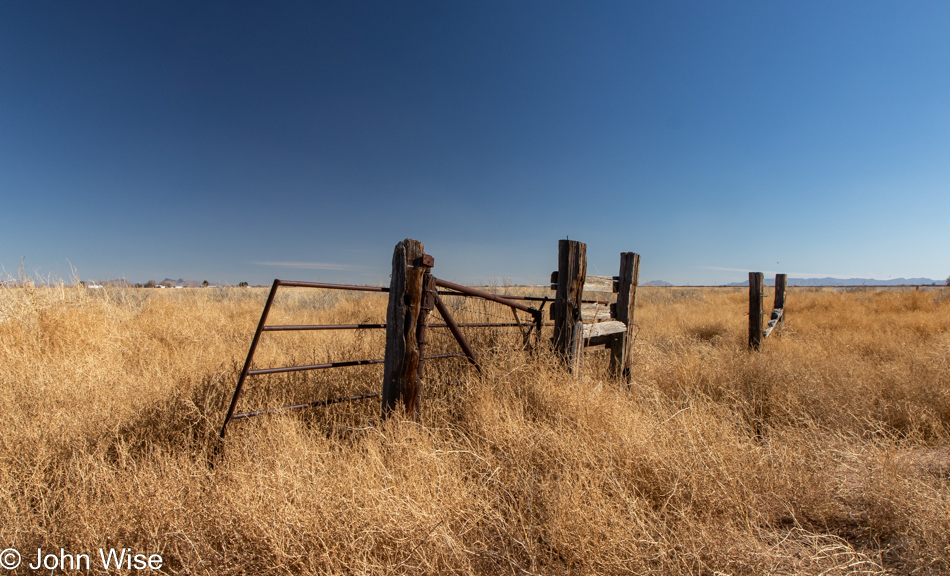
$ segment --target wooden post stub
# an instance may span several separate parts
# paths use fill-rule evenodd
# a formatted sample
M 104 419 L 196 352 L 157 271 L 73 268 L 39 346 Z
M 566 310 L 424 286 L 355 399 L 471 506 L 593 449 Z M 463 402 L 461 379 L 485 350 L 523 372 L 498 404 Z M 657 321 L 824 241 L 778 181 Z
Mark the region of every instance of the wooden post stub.
M 406 239 L 396 245 L 394 252 L 387 315 L 386 346 L 382 395 L 382 414 L 384 418 L 395 408 L 397 401 L 403 400 L 408 413 L 415 413 L 418 409 L 418 396 L 420 389 L 418 381 L 420 359 L 418 323 L 422 305 L 424 289 L 423 282 L 432 260 L 426 262 L 423 243 L 412 239 Z
M 620 376 L 624 384 L 629 385 L 632 381 L 632 372 L 634 335 L 636 290 L 638 285 L 638 279 L 640 256 L 632 252 L 625 252 L 621 254 L 619 281 L 619 288 L 617 297 L 615 318 L 626 325 L 626 333 L 619 335 L 611 341 L 611 350 L 610 367 L 614 374 Z
M 749 348 L 752 350 L 759 350 L 763 337 L 763 314 L 762 301 L 764 289 L 764 277 L 762 272 L 749 272 Z
M 586 277 L 586 244 L 576 241 L 560 240 L 558 247 L 558 268 L 555 301 L 552 307 L 552 314 L 555 326 L 553 339 L 555 352 L 562 358 L 569 367 L 574 367 L 574 346 L 575 340 L 574 331 L 581 320 L 581 302 L 583 287 Z

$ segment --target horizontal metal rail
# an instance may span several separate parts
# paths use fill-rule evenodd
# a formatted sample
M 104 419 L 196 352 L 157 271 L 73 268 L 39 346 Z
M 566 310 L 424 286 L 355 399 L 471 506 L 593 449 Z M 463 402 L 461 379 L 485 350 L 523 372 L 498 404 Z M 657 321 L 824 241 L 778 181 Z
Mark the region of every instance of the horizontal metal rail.
M 338 403 L 357 400 L 373 398 L 381 396 L 381 393 L 368 393 L 366 394 L 335 398 L 308 403 L 288 406 L 279 408 L 260 410 L 244 413 L 232 415 L 230 419 L 232 420 L 299 409 L 326 406 Z M 423 359 L 464 358 L 465 354 L 456 353 L 452 354 L 444 354 L 424 356 Z M 247 375 L 253 375 L 256 371 L 251 371 Z M 308 367 L 299 367 L 305 369 Z
M 457 326 L 461 328 L 472 327 L 482 328 L 499 327 L 518 327 L 522 324 L 514 323 L 458 323 Z M 428 327 L 433 328 L 449 327 L 449 325 L 444 323 L 439 324 L 428 324 Z M 554 325 L 552 323 L 547 325 Z
M 499 296 L 507 300 L 524 301 L 550 302 L 554 302 L 556 298 L 548 297 L 528 296 L 506 295 L 500 295 L 494 294 L 492 295 Z M 439 295 L 458 296 L 470 296 L 467 294 L 455 291 L 439 291 Z M 606 304 L 611 303 L 604 300 L 582 299 L 582 303 Z
M 266 326 L 261 330 L 266 332 L 275 331 L 315 331 L 345 329 L 385 329 L 387 324 L 354 324 L 350 325 L 280 325 Z M 516 327 L 520 325 L 516 323 L 459 323 L 458 326 L 467 328 L 482 327 Z M 435 328 L 447 327 L 449 325 L 442 323 L 427 324 L 428 327 Z M 543 324 L 546 325 L 553 325 L 553 323 Z
M 461 285 L 436 278 L 437 285 L 467 295 L 480 297 L 489 300 L 535 315 L 540 313 L 539 310 L 525 306 L 507 298 Z
M 232 415 L 231 420 L 238 419 L 299 409 L 324 406 L 350 401 L 373 398 L 381 396 L 381 393 L 369 393 L 366 394 L 329 399 L 310 403 L 287 406 L 279 408 L 260 410 Z
M 362 360 L 338 362 L 310 365 L 252 370 L 247 371 L 248 376 L 279 373 L 284 373 L 298 371 L 303 371 L 324 369 L 351 366 L 376 364 L 383 363 L 385 359 L 375 359 L 371 360 Z
M 323 364 L 309 365 L 251 370 L 247 372 L 247 376 L 252 376 L 259 375 L 324 369 L 362 365 L 368 365 L 384 363 L 386 359 L 373 359 L 371 360 L 363 360 L 336 362 Z M 423 360 L 444 358 L 457 357 L 462 357 L 462 354 L 441 354 L 421 357 Z
M 499 296 L 507 300 L 538 301 L 549 301 L 553 302 L 555 298 L 547 297 L 524 296 L 510 295 L 502 295 L 485 292 L 478 295 L 480 297 L 484 297 L 482 294 L 487 294 L 495 296 Z M 456 296 L 462 296 L 467 297 L 473 295 L 453 290 L 451 291 L 446 290 L 437 292 L 441 295 Z
M 339 325 L 276 325 L 263 327 L 263 331 L 296 331 L 319 330 L 354 329 L 385 329 L 387 324 L 341 324 Z
M 385 287 L 358 285 L 352 285 L 324 283 L 278 280 L 274 281 L 278 286 L 293 287 L 316 288 L 358 291 L 389 292 L 389 288 Z

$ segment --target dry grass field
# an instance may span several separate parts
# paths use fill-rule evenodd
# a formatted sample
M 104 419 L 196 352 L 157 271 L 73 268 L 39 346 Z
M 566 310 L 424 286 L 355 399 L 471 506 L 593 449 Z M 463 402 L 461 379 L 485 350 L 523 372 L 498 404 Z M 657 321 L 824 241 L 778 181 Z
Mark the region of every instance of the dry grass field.
M 605 352 L 588 352 L 582 380 L 571 379 L 548 355 L 521 351 L 516 331 L 472 335 L 486 368 L 480 376 L 458 358 L 429 362 L 422 418 L 379 420 L 379 399 L 233 422 L 222 454 L 215 455 L 217 433 L 266 295 L 266 289 L 106 290 L 25 287 L 0 289 L 0 546 L 23 552 L 22 575 L 37 549 L 90 553 L 108 546 L 161 556 L 167 574 L 942 574 L 950 573 L 950 291 L 789 289 L 787 323 L 754 354 L 745 350 L 747 294 L 743 289 L 642 288 L 638 294 L 635 386 L 625 391 L 607 376 Z M 251 378 L 239 411 L 380 390 L 381 366 Z M 265 334 L 258 367 L 382 357 L 382 332 Z M 293 289 L 280 295 L 270 323 L 384 322 L 386 296 Z M 476 311 L 511 316 L 505 309 L 457 302 L 459 316 L 492 321 Z M 433 329 L 433 352 L 454 351 L 445 335 Z

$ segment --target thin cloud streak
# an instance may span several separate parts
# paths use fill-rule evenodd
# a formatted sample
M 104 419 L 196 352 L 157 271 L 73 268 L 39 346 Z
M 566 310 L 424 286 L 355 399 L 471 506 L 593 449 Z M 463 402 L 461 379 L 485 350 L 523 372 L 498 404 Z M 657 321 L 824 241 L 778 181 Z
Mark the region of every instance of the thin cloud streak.
M 256 261 L 250 263 L 256 265 L 277 267 L 295 269 L 318 270 L 343 271 L 362 271 L 367 269 L 366 266 L 318 262 L 292 262 L 270 261 Z

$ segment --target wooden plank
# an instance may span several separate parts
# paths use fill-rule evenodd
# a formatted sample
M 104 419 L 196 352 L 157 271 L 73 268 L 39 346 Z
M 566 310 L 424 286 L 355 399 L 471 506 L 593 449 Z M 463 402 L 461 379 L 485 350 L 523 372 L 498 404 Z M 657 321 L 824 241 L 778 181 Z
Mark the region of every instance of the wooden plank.
M 610 305 L 596 304 L 581 304 L 581 319 L 585 322 L 590 323 L 614 319 Z M 555 310 L 553 306 L 548 311 L 548 318 L 555 321 Z
M 616 300 L 616 296 L 613 292 L 593 291 L 587 291 L 586 288 L 582 295 L 582 300 L 594 300 L 605 303 L 614 303 Z
M 423 265 L 414 265 L 424 257 L 424 248 L 421 242 L 408 238 L 396 245 L 393 256 L 391 280 L 387 313 L 386 348 L 382 396 L 382 414 L 384 418 L 396 407 L 397 401 L 402 400 L 408 409 L 415 411 L 418 406 L 418 365 L 420 357 L 417 339 L 417 324 L 422 302 L 424 272 L 429 268 Z
M 586 299 L 586 294 L 592 292 L 603 292 L 611 295 L 617 293 L 619 288 L 619 277 L 605 276 L 586 276 L 585 282 L 583 286 L 583 290 Z M 551 272 L 551 289 L 556 290 L 558 282 L 558 271 Z
M 588 323 L 599 320 L 611 320 L 610 307 L 606 305 L 596 304 L 581 304 L 581 316 L 583 321 Z
M 616 321 L 609 321 L 584 326 L 584 332 L 585 346 L 588 347 L 612 344 L 616 340 L 618 336 L 622 338 L 626 334 L 627 326 L 620 322 Z
M 780 326 L 784 316 L 784 311 L 781 309 L 772 309 L 771 317 L 767 324 L 768 327 L 764 330 L 763 335 L 764 339 L 768 337 L 777 325 Z
M 554 321 L 554 335 L 553 339 L 555 351 L 572 369 L 574 365 L 573 344 L 578 339 L 574 337 L 575 326 L 582 321 L 581 314 L 581 297 L 586 275 L 586 244 L 576 241 L 560 240 L 558 248 L 558 269 L 555 301 L 552 306 L 552 313 Z
M 614 316 L 618 322 L 624 324 L 625 330 L 623 337 L 614 337 L 611 342 L 611 353 L 610 366 L 614 373 L 621 377 L 624 384 L 628 385 L 632 384 L 632 373 L 635 321 L 635 306 L 638 281 L 640 257 L 638 253 L 628 252 L 621 253 L 617 300 Z
M 762 272 L 749 272 L 749 318 L 748 345 L 751 350 L 757 350 L 760 348 L 763 336 L 763 310 L 762 301 L 764 290 L 764 277 Z
M 586 278 L 583 289 L 585 293 L 590 292 L 602 292 L 615 293 L 615 278 L 611 276 L 588 276 Z
M 627 327 L 624 323 L 617 321 L 609 321 L 591 324 L 583 324 L 583 335 L 584 339 L 605 335 L 621 333 L 626 333 Z

